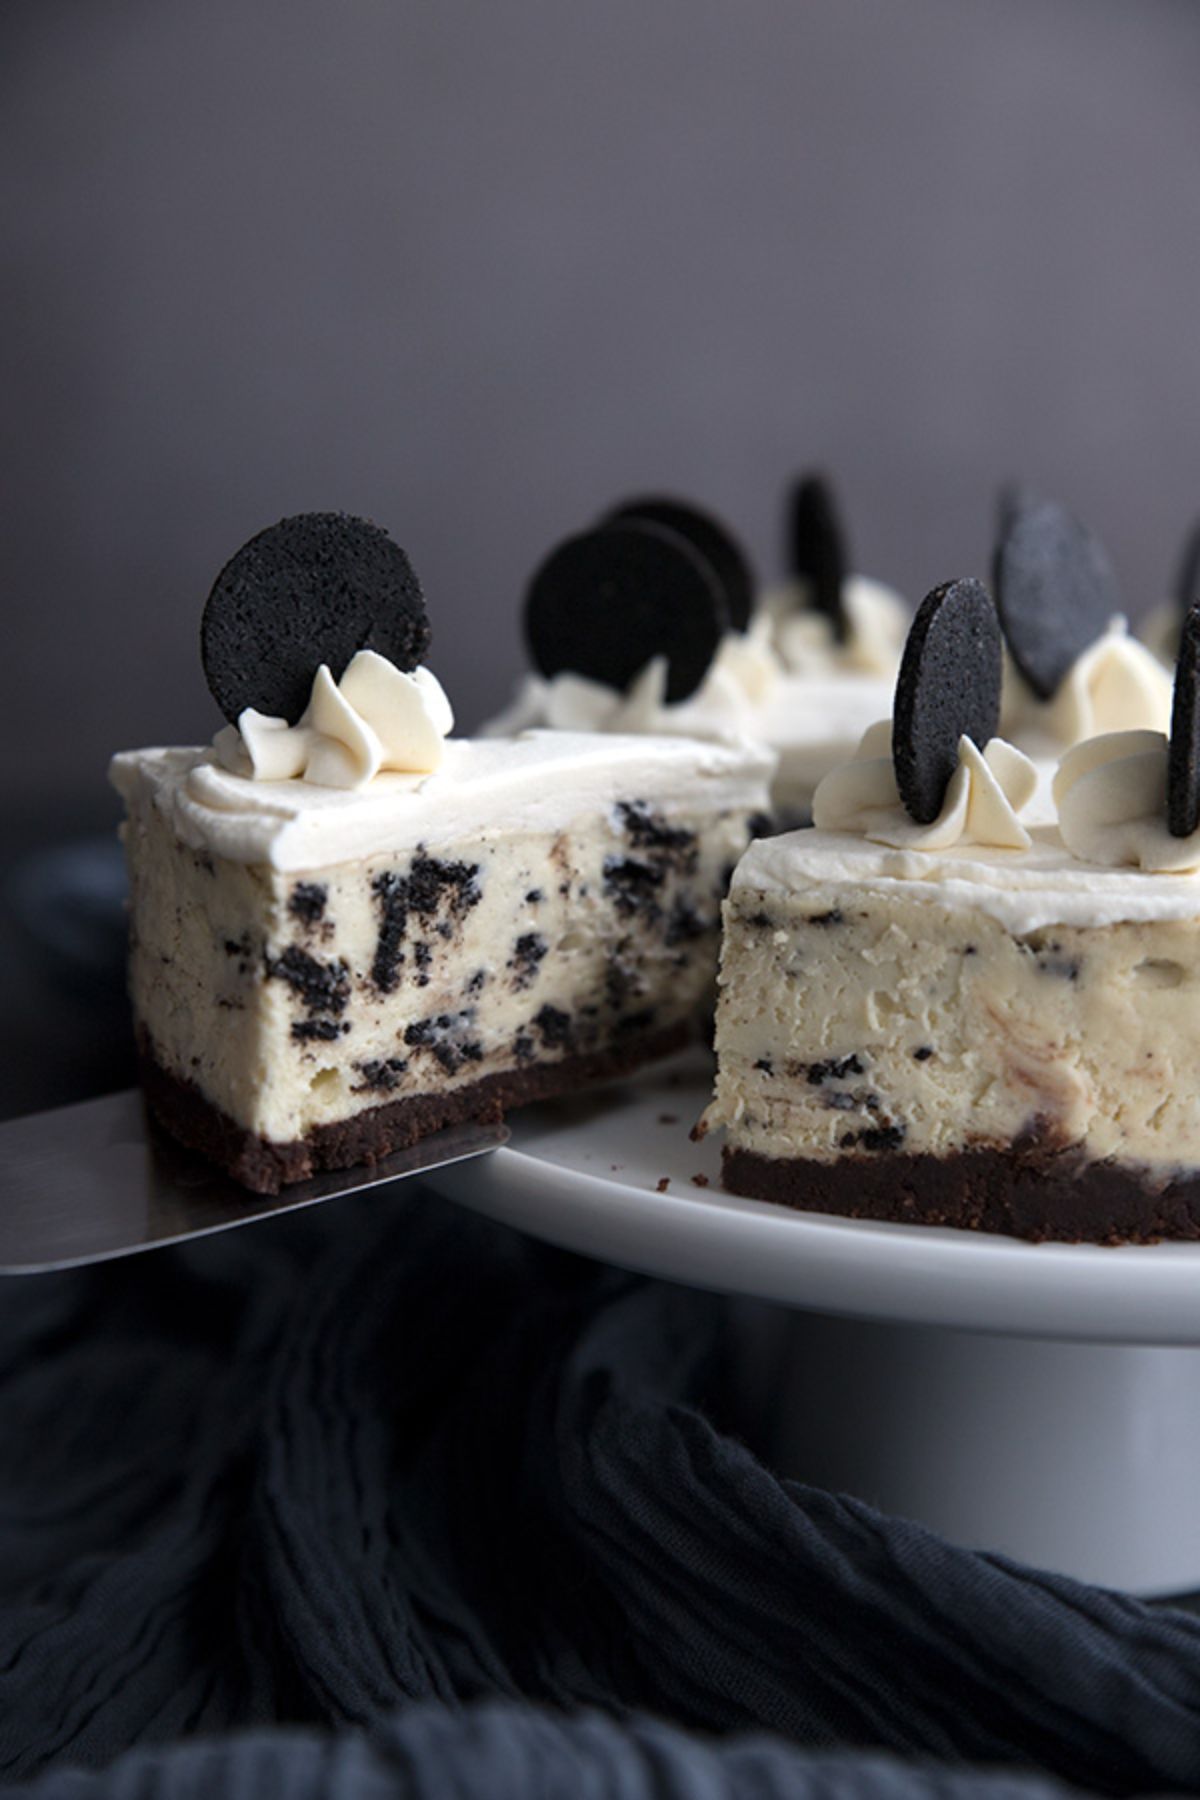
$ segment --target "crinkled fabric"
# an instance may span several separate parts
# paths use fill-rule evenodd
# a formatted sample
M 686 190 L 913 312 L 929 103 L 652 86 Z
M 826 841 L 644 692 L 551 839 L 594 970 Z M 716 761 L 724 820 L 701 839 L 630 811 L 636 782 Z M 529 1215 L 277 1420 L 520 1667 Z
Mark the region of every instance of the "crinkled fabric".
M 6 1283 L 0 1321 L 0 1781 L 46 1796 L 308 1796 L 601 1797 L 1040 1794 L 1060 1785 L 1107 1793 L 1200 1788 L 1200 1620 L 947 1545 L 917 1526 L 777 1476 L 744 1445 L 722 1400 L 724 1310 L 717 1299 L 599 1268 L 477 1219 L 408 1185 L 119 1264 Z
M 591 1713 L 561 1719 L 529 1705 L 489 1703 L 458 1713 L 425 1702 L 374 1728 L 323 1734 L 285 1729 L 132 1754 L 106 1773 L 63 1772 L 19 1791 L 49 1800 L 263 1800 L 265 1796 L 307 1800 L 471 1800 L 697 1800 L 917 1800 L 1063 1800 L 1075 1791 L 1034 1777 L 903 1764 L 892 1758 L 800 1751 L 777 1738 L 754 1736 L 707 1742 L 672 1726 L 638 1716 L 619 1724 Z

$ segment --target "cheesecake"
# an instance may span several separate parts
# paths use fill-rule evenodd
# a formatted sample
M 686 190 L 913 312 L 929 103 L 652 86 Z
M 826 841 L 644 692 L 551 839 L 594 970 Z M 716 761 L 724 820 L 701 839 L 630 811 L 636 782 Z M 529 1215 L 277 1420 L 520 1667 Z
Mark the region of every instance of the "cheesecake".
M 402 668 L 368 644 L 346 657 L 346 648 L 381 629 L 374 581 L 339 568 L 341 521 L 300 544 L 268 545 L 250 571 L 234 570 L 206 639 L 210 681 L 230 720 L 208 747 L 138 749 L 114 757 L 110 776 L 123 799 L 130 888 L 130 985 L 146 1094 L 162 1125 L 255 1191 L 273 1192 L 318 1170 L 375 1161 L 454 1121 L 497 1118 L 506 1108 L 630 1069 L 680 1046 L 711 1016 L 721 903 L 734 863 L 763 820 L 772 759 L 756 744 L 533 731 L 494 741 L 453 738 L 450 704 L 426 665 Z M 247 633 L 269 645 L 276 640 L 254 615 L 267 579 L 278 582 L 280 619 L 305 645 L 280 645 L 248 679 Z M 313 667 L 347 591 L 362 617 L 346 625 L 337 662 Z M 308 626 L 296 624 L 296 557 L 310 552 Z M 263 682 L 276 713 L 246 703 Z M 295 665 L 284 682 L 276 658 Z
M 902 716 L 903 669 L 895 717 L 869 733 L 856 758 L 829 776 L 815 797 L 816 828 L 753 844 L 737 867 L 726 906 L 716 1033 L 718 1078 L 702 1129 L 724 1129 L 723 1181 L 732 1192 L 817 1213 L 1104 1244 L 1200 1237 L 1200 1040 L 1195 1001 L 1200 984 L 1200 782 L 1195 775 L 1195 729 L 1181 718 L 1179 681 L 1172 738 L 1151 730 L 1107 734 L 1080 744 L 1061 763 L 1054 785 L 1055 821 L 1029 822 L 1038 772 L 1004 739 L 963 732 L 922 808 L 903 778 L 923 721 Z M 969 687 L 973 672 L 965 659 L 938 672 L 942 713 L 954 721 L 954 678 Z M 1166 816 L 1172 766 L 1192 790 L 1183 818 Z
M 1200 987 L 1200 881 L 1096 869 L 1074 858 L 1051 827 L 1037 827 L 1027 852 L 973 845 L 928 854 L 893 849 L 844 832 L 812 831 L 754 844 L 738 866 L 727 907 L 717 1030 L 719 1073 L 709 1125 L 724 1125 L 723 1180 L 731 1192 L 840 1216 L 988 1230 L 1026 1238 L 1121 1242 L 1200 1236 L 1200 1095 L 1193 1076 L 1198 1050 L 1195 997 Z

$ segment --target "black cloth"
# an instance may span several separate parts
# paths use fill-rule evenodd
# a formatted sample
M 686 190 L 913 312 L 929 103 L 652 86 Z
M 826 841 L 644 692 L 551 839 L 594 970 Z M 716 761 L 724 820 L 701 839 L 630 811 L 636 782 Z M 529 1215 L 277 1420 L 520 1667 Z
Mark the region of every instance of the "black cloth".
M 419 1796 L 717 1800 L 725 1795 L 1039 1793 L 1059 1784 L 1112 1793 L 1200 1787 L 1200 1620 L 949 1547 L 918 1527 L 776 1476 L 740 1442 L 722 1396 L 724 1312 L 718 1300 L 599 1268 L 485 1223 L 408 1184 L 176 1249 L 75 1273 L 7 1282 L 0 1294 L 0 1779 L 51 1796 Z

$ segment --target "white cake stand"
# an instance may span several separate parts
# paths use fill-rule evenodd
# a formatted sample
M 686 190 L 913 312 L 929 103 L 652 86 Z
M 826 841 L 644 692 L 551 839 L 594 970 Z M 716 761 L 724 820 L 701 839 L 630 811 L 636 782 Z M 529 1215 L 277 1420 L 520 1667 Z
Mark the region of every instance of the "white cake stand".
M 508 1148 L 428 1175 L 439 1193 L 557 1245 L 629 1268 L 742 1298 L 740 1383 L 770 1424 L 773 1460 L 785 1472 L 925 1523 L 959 1544 L 1006 1553 L 1040 1566 L 1150 1596 L 1200 1589 L 1200 1246 L 1103 1247 L 1029 1244 L 998 1236 L 810 1217 L 721 1192 L 718 1143 L 687 1138 L 711 1088 L 709 1061 L 693 1052 L 631 1082 L 517 1115 Z

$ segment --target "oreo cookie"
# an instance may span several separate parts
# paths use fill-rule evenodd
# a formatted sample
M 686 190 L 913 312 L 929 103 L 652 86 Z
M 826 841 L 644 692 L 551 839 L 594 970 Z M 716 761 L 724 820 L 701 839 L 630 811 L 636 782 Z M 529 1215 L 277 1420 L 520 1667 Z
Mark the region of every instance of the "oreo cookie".
M 668 664 L 666 699 L 674 703 L 688 698 L 701 685 L 729 623 L 724 587 L 710 563 L 681 535 L 642 518 L 622 518 L 570 538 L 556 547 L 532 576 L 525 601 L 525 628 L 534 664 L 546 678 L 567 672 L 583 676 L 622 693 L 653 657 L 663 656 Z
M 730 626 L 741 633 L 748 629 L 754 602 L 755 579 L 751 565 L 743 549 L 728 528 L 714 516 L 688 503 L 668 498 L 650 496 L 624 502 L 606 515 L 605 523 L 625 519 L 640 519 L 675 532 L 687 540 L 698 554 L 710 564 L 722 585 Z
M 224 716 L 234 724 L 247 706 L 294 723 L 307 706 L 314 674 L 324 662 L 337 680 L 356 652 L 369 647 L 408 672 L 423 661 L 431 638 L 422 588 L 405 552 L 379 526 L 342 513 L 309 513 L 286 518 L 256 535 L 239 549 L 218 575 L 205 606 L 201 629 L 202 660 L 208 685 Z
M 1101 542 L 1061 506 L 1053 501 L 1031 500 L 1019 492 L 1015 494 L 994 555 L 994 581 L 997 610 L 1012 657 L 1025 680 L 1040 699 L 1050 700 L 1077 657 L 1100 636 L 1122 607 L 1114 571 Z
M 961 579 L 944 584 L 927 595 L 915 616 L 902 656 L 895 696 L 893 724 L 893 764 L 900 797 L 910 816 L 919 824 L 929 824 L 940 814 L 948 784 L 957 767 L 959 739 L 965 734 L 982 750 L 995 734 L 999 719 L 1002 666 L 1002 640 L 996 609 L 985 587 L 974 579 Z
M 850 565 L 845 535 L 832 489 L 824 477 L 813 472 L 794 482 L 787 505 L 786 547 L 787 567 L 792 578 L 806 583 L 812 608 L 829 618 L 837 641 L 844 641 L 849 630 L 843 603 L 843 589 Z
M 1190 604 L 1184 617 L 1175 676 L 1167 778 L 1167 819 L 1169 832 L 1176 837 L 1189 837 L 1200 822 L 1200 600 Z
M 1196 600 L 1200 598 L 1200 519 L 1193 526 L 1185 543 L 1176 573 L 1174 596 L 1180 615 L 1186 614 Z

